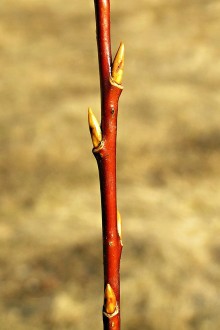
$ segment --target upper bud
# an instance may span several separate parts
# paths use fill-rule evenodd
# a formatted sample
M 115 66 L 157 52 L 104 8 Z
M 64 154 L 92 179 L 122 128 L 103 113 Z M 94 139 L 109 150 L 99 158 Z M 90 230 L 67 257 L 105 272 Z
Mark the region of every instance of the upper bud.
M 91 108 L 89 108 L 88 111 L 88 120 L 90 132 L 92 140 L 92 141 L 94 148 L 97 148 L 101 142 L 102 140 L 102 134 L 100 126 L 94 114 L 93 113 Z
M 118 234 L 120 238 L 121 241 L 122 239 L 122 221 L 121 216 L 119 211 L 117 211 L 117 228 Z
M 122 83 L 122 79 L 124 66 L 124 43 L 121 43 L 115 56 L 112 67 L 112 77 L 113 81 L 120 85 Z

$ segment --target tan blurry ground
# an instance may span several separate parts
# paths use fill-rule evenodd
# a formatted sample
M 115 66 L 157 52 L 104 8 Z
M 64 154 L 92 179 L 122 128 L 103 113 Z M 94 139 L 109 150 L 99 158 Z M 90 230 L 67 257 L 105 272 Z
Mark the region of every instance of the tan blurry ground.
M 216 330 L 220 328 L 220 241 L 219 237 L 220 225 L 220 92 L 220 3 L 216 0 L 158 0 L 120 1 L 112 0 L 112 32 L 114 53 L 122 39 L 126 46 L 125 88 L 120 103 L 118 142 L 118 205 L 122 215 L 124 248 L 121 268 L 122 282 L 122 321 L 124 330 Z M 93 1 L 59 0 L 7 0 L 0 3 L 0 186 L 0 330 L 38 330 L 43 329 L 68 330 L 102 329 L 101 313 L 102 291 L 101 222 L 97 168 L 91 152 L 91 144 L 87 124 L 87 106 L 91 106 L 99 116 L 99 91 Z

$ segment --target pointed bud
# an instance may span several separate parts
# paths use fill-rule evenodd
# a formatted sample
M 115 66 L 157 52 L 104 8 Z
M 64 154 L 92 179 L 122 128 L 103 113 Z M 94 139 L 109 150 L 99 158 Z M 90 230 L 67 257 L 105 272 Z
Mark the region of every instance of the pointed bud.
M 102 140 L 102 134 L 100 126 L 94 114 L 93 113 L 91 108 L 89 108 L 88 111 L 88 120 L 90 132 L 92 140 L 92 141 L 94 148 L 97 148 Z
M 122 83 L 122 79 L 124 66 L 124 45 L 125 44 L 121 43 L 115 56 L 112 67 L 112 77 L 113 81 L 117 83 L 117 84 L 121 84 Z
M 113 314 L 115 312 L 116 308 L 116 297 L 114 292 L 110 284 L 107 284 L 106 287 L 104 294 L 104 309 L 107 314 Z
M 117 212 L 117 228 L 120 239 L 122 240 L 122 221 L 121 216 L 118 210 Z

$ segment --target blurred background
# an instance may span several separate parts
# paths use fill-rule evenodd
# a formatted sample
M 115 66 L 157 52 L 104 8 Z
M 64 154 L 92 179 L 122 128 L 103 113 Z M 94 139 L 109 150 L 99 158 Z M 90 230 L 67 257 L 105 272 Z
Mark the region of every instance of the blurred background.
M 216 330 L 220 328 L 220 204 L 220 112 L 220 45 L 219 41 L 220 23 L 220 3 L 216 0 L 158 0 L 120 1 L 112 0 L 112 49 L 114 54 L 123 39 L 126 47 L 126 62 L 124 78 L 124 90 L 120 99 L 118 137 L 118 205 L 123 221 L 123 237 L 124 247 L 121 265 L 122 287 L 122 328 L 128 330 Z M 98 175 L 87 123 L 87 109 L 89 105 L 100 119 L 99 84 L 93 1 L 59 0 L 9 0 L 0 2 L 0 149 L 0 330 L 68 330 L 102 329 L 101 311 L 103 297 L 101 223 Z

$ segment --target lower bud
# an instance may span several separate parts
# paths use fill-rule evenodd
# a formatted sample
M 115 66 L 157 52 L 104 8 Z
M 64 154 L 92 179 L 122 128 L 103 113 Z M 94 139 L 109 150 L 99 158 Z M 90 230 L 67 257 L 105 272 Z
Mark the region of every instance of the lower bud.
M 110 284 L 107 284 L 105 289 L 104 296 L 104 311 L 108 314 L 113 314 L 115 312 L 117 303 L 116 301 L 116 297 L 114 292 Z

